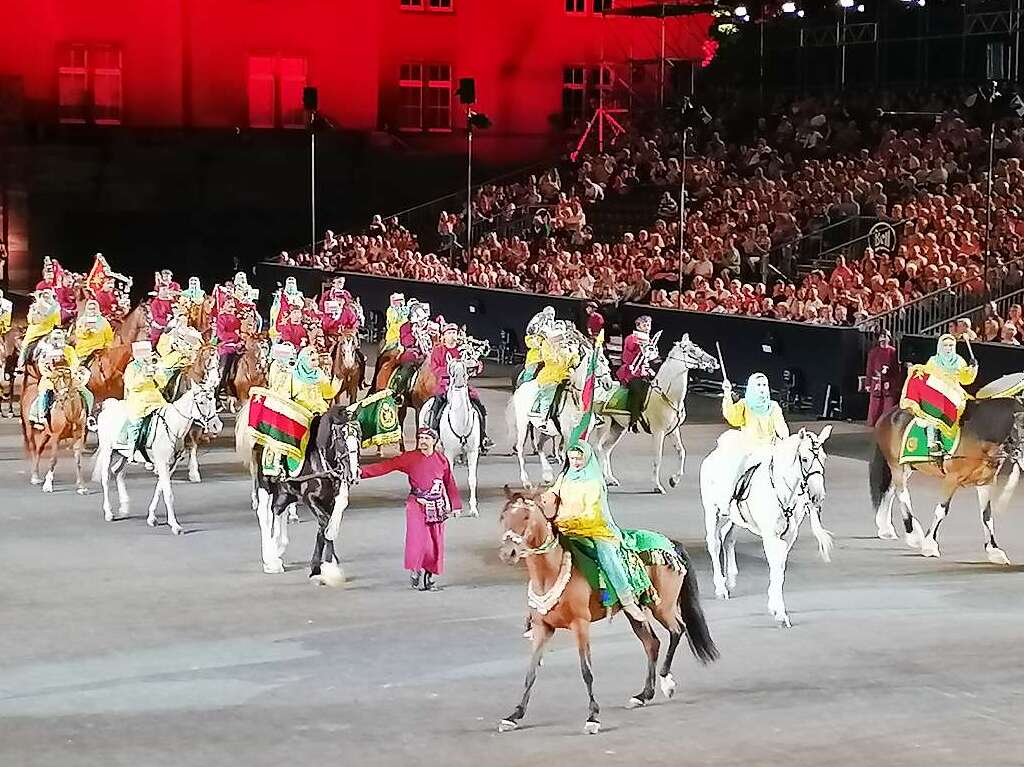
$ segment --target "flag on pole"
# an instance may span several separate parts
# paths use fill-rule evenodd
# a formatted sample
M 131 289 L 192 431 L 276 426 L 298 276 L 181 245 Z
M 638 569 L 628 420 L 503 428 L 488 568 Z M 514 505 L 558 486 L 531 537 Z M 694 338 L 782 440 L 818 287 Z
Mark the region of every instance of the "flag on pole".
M 588 365 L 587 376 L 585 380 L 581 397 L 581 405 L 582 415 L 579 422 L 572 432 L 569 441 L 570 447 L 588 438 L 593 422 L 594 397 L 596 385 L 596 373 L 597 361 L 602 350 L 604 338 L 604 333 L 602 329 L 595 340 L 595 346 Z

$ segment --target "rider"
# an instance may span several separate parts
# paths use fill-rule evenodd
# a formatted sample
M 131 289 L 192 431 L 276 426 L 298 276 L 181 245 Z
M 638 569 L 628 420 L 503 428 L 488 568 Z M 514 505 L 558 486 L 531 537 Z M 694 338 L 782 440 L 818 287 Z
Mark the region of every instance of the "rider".
M 635 433 L 641 424 L 646 432 L 650 434 L 650 428 L 643 416 L 644 406 L 654 372 L 650 364 L 650 353 L 652 320 L 650 316 L 644 315 L 637 318 L 634 331 L 625 339 L 622 352 L 622 363 L 617 371 L 616 376 L 620 383 L 628 388 L 628 407 L 630 414 L 629 430 Z
M 325 374 L 320 367 L 317 350 L 311 346 L 304 347 L 296 357 L 294 347 L 287 343 L 280 343 L 275 345 L 271 355 L 274 359 L 268 377 L 268 389 L 303 406 L 314 414 L 323 414 L 328 410 L 332 401 L 340 389 L 340 382 Z
M 280 333 L 280 326 L 290 319 L 293 308 L 297 307 L 301 309 L 304 303 L 303 294 L 298 290 L 296 280 L 293 276 L 285 279 L 284 287 L 275 293 L 270 313 L 270 327 L 269 334 L 272 339 L 277 340 Z
M 54 384 L 53 379 L 57 367 L 65 367 L 70 371 L 72 383 L 82 398 L 88 418 L 88 429 L 93 430 L 96 426 L 91 414 L 94 403 L 94 395 L 86 387 L 89 376 L 88 370 L 82 367 L 74 348 L 67 344 L 66 333 L 63 328 L 57 327 L 37 345 L 34 355 L 40 374 L 37 396 L 29 409 L 29 420 L 37 430 L 45 429 L 48 414 L 53 401 Z
M 430 305 L 413 299 L 409 304 L 408 319 L 400 326 L 399 339 L 401 351 L 398 361 L 397 376 L 393 377 L 392 388 L 397 392 L 404 391 L 406 385 L 415 372 L 432 351 L 432 343 L 429 332 Z
M 54 289 L 54 296 L 60 308 L 61 316 L 61 324 L 71 323 L 77 315 L 76 274 L 66 270 L 61 270 Z
M 622 534 L 611 514 L 608 501 L 607 488 L 598 459 L 588 442 L 578 442 L 567 450 L 569 466 L 542 498 L 546 514 L 549 507 L 558 510 L 553 521 L 562 535 L 589 538 L 593 542 L 600 567 L 617 596 L 624 612 L 636 621 L 646 622 L 646 616 L 630 583 L 621 552 Z
M 329 301 L 335 301 L 344 306 L 348 304 L 352 299 L 351 293 L 345 289 L 345 276 L 338 275 L 332 279 L 330 287 L 322 292 L 319 301 L 319 309 L 322 314 L 326 312 L 326 303 Z
M 567 344 L 564 327 L 561 323 L 555 323 L 545 328 L 545 338 L 541 346 L 541 360 L 543 365 L 536 378 L 538 389 L 531 418 L 535 426 L 550 436 L 556 436 L 558 432 L 551 418 L 551 411 L 557 390 L 560 384 L 567 380 L 572 369 L 579 364 L 579 358 Z
M 28 324 L 19 354 L 17 367 L 20 369 L 24 366 L 30 346 L 49 334 L 52 330 L 60 325 L 60 310 L 50 289 L 43 289 L 35 292 L 35 299 L 28 312 Z
M 175 375 L 189 366 L 194 362 L 199 349 L 202 344 L 202 336 L 199 331 L 186 324 L 180 323 L 166 331 L 161 337 L 157 345 L 157 351 L 159 358 L 157 364 L 157 381 L 162 389 L 166 389 L 171 380 Z
M 206 295 L 204 290 L 202 289 L 200 279 L 194 276 L 189 278 L 188 288 L 182 292 L 182 298 L 186 300 L 193 305 L 200 305 L 205 301 Z
M 82 314 L 75 323 L 74 332 L 74 343 L 75 351 L 82 365 L 88 367 L 90 357 L 97 352 L 112 346 L 114 338 L 113 331 L 109 322 L 100 312 L 100 305 L 96 299 L 90 299 L 85 302 Z
M 381 352 L 385 352 L 393 348 L 397 348 L 399 344 L 399 333 L 401 326 L 407 319 L 408 314 L 406 307 L 404 293 L 392 293 L 389 299 L 389 306 L 386 311 L 385 332 Z
M 289 343 L 298 348 L 305 346 L 308 342 L 308 334 L 303 323 L 303 306 L 300 304 L 290 307 L 288 315 L 284 322 L 279 322 L 277 326 L 280 341 Z
M 10 329 L 12 324 L 13 310 L 13 303 L 5 297 L 2 290 L 0 290 L 0 335 L 6 334 Z
M 222 301 L 220 311 L 217 317 L 215 330 L 217 341 L 217 351 L 219 358 L 220 380 L 226 383 L 232 364 L 242 350 L 244 345 L 241 335 L 241 321 L 236 315 L 236 307 L 235 300 L 230 296 L 226 296 Z
M 551 306 L 546 306 L 529 321 L 526 329 L 525 342 L 527 349 L 523 373 L 520 379 L 520 384 L 535 379 L 542 361 L 541 349 L 544 341 L 544 331 L 555 322 L 555 309 Z
M 780 406 L 771 397 L 771 390 L 767 376 L 762 373 L 754 373 L 748 378 L 744 398 L 734 402 L 732 394 L 732 384 L 726 378 L 722 384 L 723 393 L 722 410 L 724 418 L 732 428 L 718 438 L 718 449 L 721 461 L 722 487 L 727 489 L 731 497 L 742 471 L 750 465 L 751 460 L 763 456 L 776 442 L 789 436 L 790 432 Z M 729 509 L 729 502 L 720 505 L 721 509 Z
M 452 359 L 464 359 L 459 344 L 460 328 L 454 323 L 447 323 L 443 326 L 439 342 L 434 346 L 429 359 L 429 365 L 437 382 L 437 389 L 434 396 L 428 422 L 431 429 L 437 431 L 441 415 L 447 400 L 447 394 L 450 383 L 448 371 L 448 362 Z M 477 391 L 471 387 L 469 391 L 471 403 L 479 415 L 481 423 L 481 448 L 488 451 L 494 445 L 486 433 L 486 411 Z M 467 371 L 471 374 L 478 374 L 483 365 L 478 362 L 477 371 Z
M 49 289 L 54 292 L 60 283 L 60 277 L 63 271 L 61 266 L 58 261 L 50 256 L 44 256 L 42 270 L 42 277 L 35 287 L 36 292 Z
M 156 295 L 150 300 L 150 313 L 151 319 L 150 338 L 151 344 L 157 344 L 168 326 L 174 314 L 175 298 L 169 286 L 162 282 L 158 282 L 156 289 Z M 157 272 L 158 278 L 161 273 Z
M 140 341 L 132 344 L 132 360 L 128 365 L 124 373 L 125 404 L 128 417 L 116 442 L 114 449 L 125 452 L 133 462 L 141 458 L 134 452 L 137 445 L 144 419 L 156 410 L 167 405 L 157 380 L 157 369 L 155 356 L 152 345 L 149 341 Z
M 173 272 L 169 269 L 164 269 L 155 273 L 154 286 L 154 290 L 158 293 L 160 286 L 166 286 L 172 294 L 179 294 L 182 290 L 180 284 L 173 279 Z
M 113 277 L 108 276 L 104 279 L 100 288 L 92 291 L 93 294 L 99 306 L 100 313 L 107 318 L 113 317 L 116 314 L 119 301 Z
M 961 387 L 973 383 L 977 376 L 979 367 L 968 342 L 971 358 L 969 362 L 959 355 L 956 350 L 957 339 L 951 334 L 944 334 L 938 339 L 936 352 L 925 365 L 915 365 L 910 368 L 900 405 L 925 422 L 929 444 L 929 453 L 941 467 L 947 456 L 939 434 L 940 429 L 946 436 L 955 434 L 959 426 L 959 420 L 968 397 Z M 924 375 L 933 376 L 944 384 L 943 391 L 936 392 L 936 396 L 940 396 L 955 408 L 955 415 L 943 420 L 923 410 L 919 403 L 907 398 L 907 387 L 912 379 Z M 929 387 L 933 392 L 937 387 Z
M 598 310 L 598 304 L 593 301 L 588 301 L 585 306 L 585 313 L 586 317 L 585 324 L 585 328 L 589 339 L 594 343 L 600 333 L 604 329 L 605 323 L 604 317 Z

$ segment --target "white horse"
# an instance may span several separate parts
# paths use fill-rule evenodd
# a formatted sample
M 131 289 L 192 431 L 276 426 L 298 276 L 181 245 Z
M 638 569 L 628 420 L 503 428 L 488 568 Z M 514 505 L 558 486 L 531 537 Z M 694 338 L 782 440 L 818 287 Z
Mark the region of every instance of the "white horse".
M 690 371 L 694 369 L 713 371 L 719 368 L 718 361 L 689 339 L 689 334 L 684 334 L 680 340 L 674 343 L 652 382 L 644 412 L 644 416 L 651 429 L 654 452 L 653 471 L 654 491 L 662 494 L 666 492 L 660 481 L 660 472 L 666 436 L 671 435 L 679 458 L 679 470 L 669 478 L 670 486 L 676 487 L 684 470 L 685 452 L 680 429 L 686 418 L 685 401 Z M 611 455 L 627 429 L 628 416 L 613 414 L 602 414 L 600 424 L 597 429 L 595 448 L 601 460 L 606 482 L 610 487 L 620 484 L 612 472 Z
M 148 526 L 156 526 L 156 509 L 162 495 L 167 514 L 168 524 L 175 535 L 184 532 L 175 516 L 171 478 L 172 469 L 185 447 L 185 438 L 194 423 L 199 425 L 207 435 L 215 436 L 219 434 L 223 426 L 217 412 L 215 393 L 217 382 L 217 371 L 215 365 L 209 369 L 205 380 L 192 388 L 178 399 L 156 411 L 152 416 L 152 446 L 147 450 L 158 477 L 147 519 Z M 98 420 L 99 447 L 92 479 L 102 483 L 104 516 L 107 522 L 128 515 L 129 499 L 124 475 L 130 459 L 113 447 L 128 418 L 126 404 L 123 400 L 107 399 L 103 404 Z M 119 504 L 119 514 L 114 514 L 110 503 L 109 484 L 111 476 L 116 480 Z
M 555 419 L 560 432 L 562 446 L 567 445 L 571 435 L 583 416 L 581 398 L 593 355 L 598 354 L 595 366 L 595 402 L 605 401 L 617 385 L 611 376 L 609 363 L 602 350 L 591 346 L 571 374 Z M 521 482 L 526 489 L 532 487 L 525 464 L 525 445 L 530 429 L 530 416 L 539 388 L 537 381 L 529 381 L 522 384 L 515 390 L 507 408 L 506 417 L 510 432 L 515 428 L 514 449 L 519 460 Z M 553 472 L 544 447 L 547 442 L 552 442 L 552 458 L 558 460 L 556 440 L 538 429 L 533 429 L 535 446 L 542 468 L 542 482 L 549 485 L 553 480 Z
M 730 458 L 725 453 L 735 453 L 736 446 L 725 443 L 741 438 L 738 431 L 731 430 L 720 436 L 718 445 L 704 460 L 700 469 L 700 487 L 705 516 L 707 548 L 712 561 L 716 596 L 727 600 L 735 586 L 738 572 L 735 555 L 736 526 L 741 527 L 760 537 L 769 567 L 768 608 L 780 625 L 791 627 L 783 596 L 783 586 L 788 555 L 797 538 L 802 521 L 808 517 L 823 560 L 829 563 L 833 535 L 822 526 L 820 515 L 825 494 L 824 467 L 826 457 L 823 446 L 833 427 L 827 424 L 818 435 L 805 429 L 780 441 L 757 459 L 748 458 L 744 469 L 733 488 L 722 486 L 722 476 L 735 477 L 737 473 L 722 463 Z
M 465 360 L 458 358 L 450 358 L 447 364 L 449 383 L 446 403 L 441 411 L 438 427 L 440 449 L 454 466 L 458 458 L 466 457 L 470 498 L 467 516 L 478 517 L 477 486 L 477 477 L 480 452 L 481 430 L 480 417 L 470 398 L 468 366 Z M 428 424 L 434 397 L 425 402 L 420 411 L 418 421 L 421 426 Z

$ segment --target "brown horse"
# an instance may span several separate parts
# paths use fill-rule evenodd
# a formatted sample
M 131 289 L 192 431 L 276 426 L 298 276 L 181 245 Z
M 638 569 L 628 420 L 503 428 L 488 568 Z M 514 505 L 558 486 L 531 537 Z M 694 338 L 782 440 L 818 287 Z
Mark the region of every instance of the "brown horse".
M 501 552 L 502 561 L 513 563 L 524 554 L 529 575 L 533 650 L 522 699 L 511 714 L 499 723 L 499 732 L 515 729 L 524 716 L 546 645 L 557 629 L 572 630 L 577 643 L 583 677 L 589 695 L 589 716 L 584 727 L 587 733 L 595 734 L 600 730 L 599 707 L 593 694 L 590 642 L 590 625 L 608 614 L 598 594 L 571 560 L 571 555 L 563 548 L 551 515 L 543 508 L 536 493 L 511 492 L 505 487 L 506 501 L 500 519 L 505 534 Z M 644 706 L 654 698 L 655 675 L 660 676 L 660 687 L 667 698 L 674 694 L 676 683 L 670 671 L 679 640 L 686 634 L 690 648 L 696 658 L 705 664 L 718 658 L 718 651 L 709 633 L 700 603 L 696 574 L 682 545 L 674 542 L 675 551 L 682 563 L 682 572 L 668 565 L 651 565 L 646 569 L 662 601 L 651 610 L 655 619 L 669 631 L 669 645 L 661 670 L 657 671 L 660 643 L 649 621 L 639 622 L 626 615 L 631 627 L 643 645 L 648 661 L 644 689 L 629 700 L 628 707 Z
M 892 540 L 898 537 L 891 518 L 893 503 L 898 497 L 907 544 L 920 549 L 924 556 L 939 557 L 937 535 L 940 524 L 948 513 L 952 497 L 960 487 L 977 487 L 985 538 L 985 548 L 989 561 L 995 564 L 1009 564 L 1009 559 L 995 542 L 993 509 L 1001 510 L 1009 500 L 1020 474 L 1024 444 L 1024 405 L 1016 397 L 969 400 L 961 420 L 961 436 L 953 454 L 945 459 L 942 466 L 932 461 L 909 464 L 900 464 L 903 436 L 914 415 L 897 408 L 882 416 L 875 426 L 876 448 L 870 464 L 869 480 L 872 503 L 875 508 L 878 537 Z M 913 515 L 908 482 L 914 470 L 942 480 L 942 501 L 935 507 L 932 527 L 925 534 Z M 1007 482 L 994 503 L 992 495 L 997 478 L 1008 459 L 1012 467 Z
M 398 349 L 392 349 L 378 355 L 375 367 L 376 371 L 374 379 L 372 392 L 381 391 L 389 386 L 392 375 L 399 365 L 399 361 L 400 353 Z
M 53 399 L 44 429 L 37 429 L 29 421 L 30 408 L 38 393 L 39 375 L 35 366 L 27 366 L 21 397 L 21 414 L 24 443 L 32 462 L 31 484 L 35 485 L 42 484 L 42 491 L 48 493 L 53 492 L 53 480 L 57 459 L 57 453 L 62 443 L 70 441 L 74 450 L 76 477 L 76 492 L 82 495 L 89 493 L 81 472 L 81 460 L 87 432 L 86 423 L 87 415 L 82 397 L 75 384 L 70 369 L 65 366 L 57 367 L 53 374 Z M 48 447 L 50 451 L 50 460 L 45 479 L 39 477 L 39 463 Z
M 238 356 L 234 364 L 226 370 L 227 380 L 222 381 L 222 392 L 229 400 L 229 409 L 234 413 L 240 405 L 248 400 L 250 390 L 254 387 L 265 387 L 267 383 L 270 344 L 267 334 L 258 332 L 255 323 L 250 316 L 242 319 L 240 333 L 243 343 L 243 350 Z
M 359 392 L 364 385 L 366 361 L 359 347 L 358 337 L 353 333 L 342 333 L 332 346 L 330 352 L 332 376 L 342 384 L 337 395 L 334 400 L 334 404 L 342 404 L 341 400 L 343 395 L 348 395 L 348 404 L 353 404 L 358 400 Z
M 15 323 L 6 333 L 0 334 L 0 415 L 9 418 L 14 418 L 14 382 L 18 356 L 26 328 L 24 323 Z M 7 412 L 4 413 L 3 403 L 7 403 Z
M 87 363 L 90 374 L 88 385 L 96 399 L 98 405 L 108 398 L 123 399 L 124 395 L 123 374 L 132 357 L 131 346 L 135 341 L 148 339 L 150 322 L 148 305 L 140 304 L 131 311 L 115 329 L 113 343 L 109 347 L 99 350 L 91 356 Z

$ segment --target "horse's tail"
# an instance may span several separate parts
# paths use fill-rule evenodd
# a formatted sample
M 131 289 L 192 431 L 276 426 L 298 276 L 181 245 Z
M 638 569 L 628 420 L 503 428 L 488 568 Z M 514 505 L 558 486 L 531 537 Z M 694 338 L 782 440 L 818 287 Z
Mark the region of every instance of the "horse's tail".
M 673 545 L 685 568 L 685 574 L 678 598 L 679 611 L 683 622 L 689 647 L 695 658 L 706 664 L 718 659 L 719 651 L 711 637 L 700 602 L 699 588 L 696 571 L 683 545 L 673 540 Z
M 812 532 L 817 541 L 819 548 L 819 553 L 823 561 L 827 563 L 831 561 L 831 552 L 833 548 L 833 534 L 822 525 L 819 507 L 811 504 L 809 511 L 810 524 Z
M 876 445 L 869 465 L 869 483 L 871 499 L 873 508 L 878 509 L 883 497 L 888 491 L 892 484 L 892 473 L 889 465 L 880 447 Z

